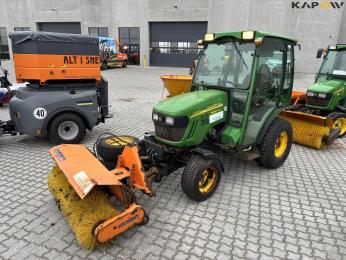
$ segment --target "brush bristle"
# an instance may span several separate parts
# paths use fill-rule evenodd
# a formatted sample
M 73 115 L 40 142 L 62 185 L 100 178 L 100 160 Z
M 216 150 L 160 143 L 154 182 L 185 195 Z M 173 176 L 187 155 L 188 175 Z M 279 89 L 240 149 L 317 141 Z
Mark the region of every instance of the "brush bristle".
M 119 212 L 112 206 L 109 195 L 99 187 L 95 187 L 83 200 L 81 200 L 70 184 L 65 176 L 59 168 L 56 165 L 48 177 L 48 186 L 50 191 L 58 203 L 61 211 L 66 218 L 76 236 L 78 242 L 82 246 L 92 250 L 95 249 L 98 244 L 97 238 L 94 235 L 93 231 L 98 225 L 111 218 L 119 214 Z
M 321 149 L 324 145 L 323 140 L 324 136 L 328 136 L 330 129 L 327 127 L 322 126 L 300 120 L 285 117 L 285 120 L 289 121 L 291 123 L 293 130 L 293 141 L 296 143 L 311 147 L 317 149 Z

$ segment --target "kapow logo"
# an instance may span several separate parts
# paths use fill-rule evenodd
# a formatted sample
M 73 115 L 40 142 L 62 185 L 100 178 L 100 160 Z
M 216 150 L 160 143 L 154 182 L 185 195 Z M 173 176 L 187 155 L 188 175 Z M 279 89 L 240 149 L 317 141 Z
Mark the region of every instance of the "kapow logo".
M 306 8 L 311 9 L 317 8 L 326 9 L 340 9 L 344 4 L 344 2 L 331 2 L 325 1 L 319 2 L 313 1 L 315 2 L 292 2 L 292 9 L 302 9 Z

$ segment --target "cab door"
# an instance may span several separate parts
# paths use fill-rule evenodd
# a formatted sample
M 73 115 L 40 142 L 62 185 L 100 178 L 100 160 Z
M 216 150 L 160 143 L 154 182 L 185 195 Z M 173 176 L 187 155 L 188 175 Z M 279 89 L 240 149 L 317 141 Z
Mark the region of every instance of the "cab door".
M 275 112 L 279 105 L 281 97 L 282 89 L 284 83 L 287 57 L 287 44 L 282 40 L 275 38 L 264 38 L 262 45 L 257 49 L 258 63 L 254 68 L 255 78 L 252 87 L 252 100 L 250 100 L 250 106 L 245 134 L 243 138 L 242 147 L 248 147 L 256 142 L 256 140 L 262 128 Z

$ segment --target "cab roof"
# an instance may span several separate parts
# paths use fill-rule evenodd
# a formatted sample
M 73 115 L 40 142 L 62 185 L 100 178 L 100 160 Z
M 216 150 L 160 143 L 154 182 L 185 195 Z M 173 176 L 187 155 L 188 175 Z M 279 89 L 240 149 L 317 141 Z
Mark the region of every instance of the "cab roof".
M 270 33 L 258 31 L 254 31 L 255 33 L 255 37 L 272 37 L 281 39 L 285 40 L 295 43 L 299 42 L 296 39 L 277 34 Z M 223 37 L 232 37 L 236 38 L 240 40 L 242 39 L 242 32 L 244 31 L 241 31 L 237 32 L 218 32 L 214 33 L 214 39 L 220 38 Z

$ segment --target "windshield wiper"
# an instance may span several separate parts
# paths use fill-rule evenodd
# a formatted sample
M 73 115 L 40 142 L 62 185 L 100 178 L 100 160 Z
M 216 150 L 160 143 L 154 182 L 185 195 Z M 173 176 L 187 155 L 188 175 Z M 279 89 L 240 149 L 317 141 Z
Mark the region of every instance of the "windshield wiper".
M 242 85 L 231 81 L 225 80 L 221 80 L 221 77 L 220 79 L 219 77 L 218 82 L 217 84 L 222 86 L 225 87 L 226 87 L 227 82 L 228 83 L 232 85 L 236 88 L 237 88 Z
M 244 58 L 243 58 L 241 53 L 238 47 L 235 43 L 235 42 L 232 41 L 232 45 L 233 44 L 235 49 L 243 64 L 246 68 L 248 71 L 248 68 L 244 60 Z

